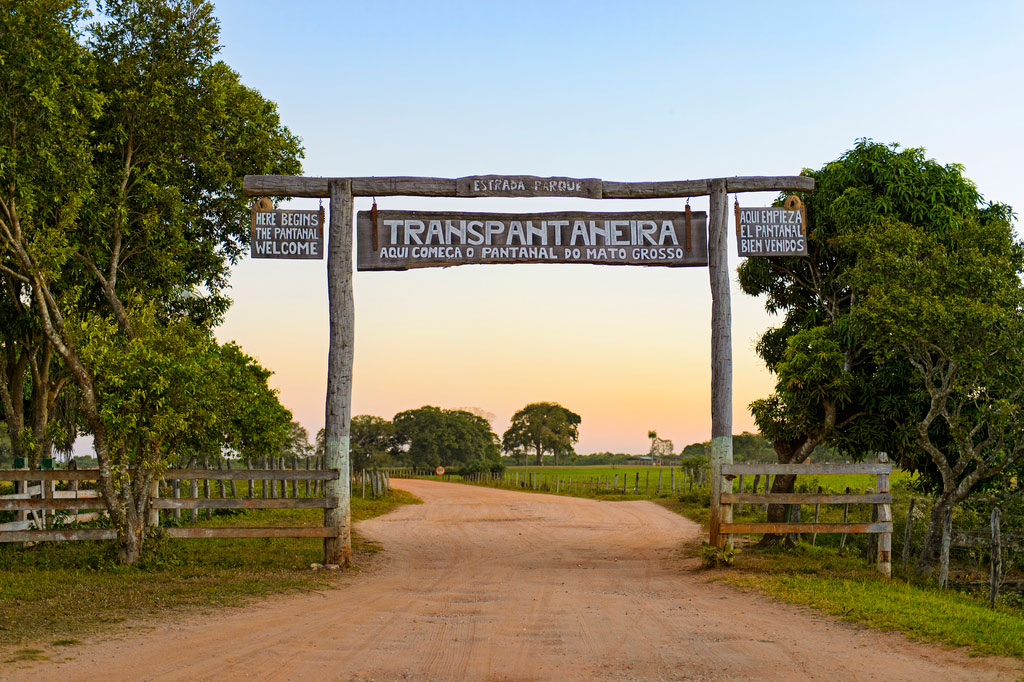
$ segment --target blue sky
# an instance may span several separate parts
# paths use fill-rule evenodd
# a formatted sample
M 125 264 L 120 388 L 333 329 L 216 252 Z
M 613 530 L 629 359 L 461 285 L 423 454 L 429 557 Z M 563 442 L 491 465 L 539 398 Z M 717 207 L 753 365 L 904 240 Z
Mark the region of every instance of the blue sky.
M 283 121 L 305 141 L 307 175 L 423 175 L 452 177 L 493 172 L 598 177 L 609 180 L 664 180 L 736 175 L 794 174 L 837 158 L 860 137 L 921 147 L 942 163 L 961 163 L 986 197 L 1024 207 L 1019 161 L 1024 151 L 1022 109 L 1024 3 L 749 3 L 449 2 L 222 2 L 215 3 L 222 30 L 222 58 L 240 73 L 244 82 L 278 103 Z M 579 451 L 642 451 L 649 427 L 682 445 L 709 437 L 709 300 L 707 270 L 578 266 L 474 266 L 444 270 L 356 274 L 356 364 L 353 410 L 385 416 L 424 404 L 481 408 L 494 414 L 499 434 L 513 411 L 533 400 L 557 400 L 583 415 Z M 218 335 L 237 340 L 273 370 L 284 401 L 311 432 L 321 427 L 326 357 L 326 288 L 323 263 L 257 261 L 240 264 L 233 278 L 235 305 Z M 772 380 L 752 351 L 755 338 L 772 322 L 755 300 L 733 290 L 737 431 L 753 425 L 745 405 L 770 391 Z M 437 200 L 389 198 L 378 201 L 382 209 L 532 210 L 681 208 L 681 201 L 629 202 L 574 200 Z M 767 205 L 773 195 L 745 195 L 743 205 Z

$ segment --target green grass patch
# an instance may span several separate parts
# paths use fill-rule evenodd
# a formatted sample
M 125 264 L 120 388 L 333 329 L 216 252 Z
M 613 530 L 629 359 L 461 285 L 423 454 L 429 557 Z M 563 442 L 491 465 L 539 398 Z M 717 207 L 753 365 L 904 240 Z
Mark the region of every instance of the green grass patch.
M 113 542 L 41 543 L 26 549 L 0 544 L 0 646 L 37 644 L 41 641 L 75 641 L 72 637 L 130 619 L 143 619 L 176 612 L 210 611 L 241 605 L 273 593 L 331 588 L 345 572 L 309 571 L 309 564 L 322 561 L 322 540 L 298 538 L 256 539 L 162 539 L 154 541 L 137 567 L 118 566 Z M 323 510 L 257 510 L 215 515 L 210 521 L 201 516 L 199 526 L 310 526 L 323 524 Z M 421 503 L 415 496 L 394 489 L 386 498 L 373 499 L 352 498 L 352 517 L 355 522 L 384 514 L 402 504 Z M 379 548 L 356 535 L 353 542 L 357 565 Z
M 12 653 L 4 662 L 7 663 L 12 663 L 30 661 L 47 660 L 47 656 L 45 656 L 43 650 L 32 648 L 22 648 L 14 651 Z

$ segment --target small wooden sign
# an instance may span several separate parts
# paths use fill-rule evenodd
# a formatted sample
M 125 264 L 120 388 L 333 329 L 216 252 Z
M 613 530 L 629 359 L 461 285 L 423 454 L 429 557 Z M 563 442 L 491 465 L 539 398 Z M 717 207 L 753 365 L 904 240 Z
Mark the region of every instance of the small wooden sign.
M 253 211 L 252 218 L 250 252 L 252 258 L 291 259 L 322 259 L 324 255 L 323 225 L 324 219 L 323 210 L 292 210 L 281 209 L 266 211 Z
M 555 263 L 584 263 L 610 265 L 680 266 L 707 266 L 708 258 L 706 213 L 670 212 L 602 213 L 574 212 L 515 214 L 391 211 L 361 211 L 357 217 L 357 270 L 399 270 L 472 264 Z
M 596 178 L 587 178 L 583 179 L 563 177 L 554 177 L 487 175 L 462 177 L 456 180 L 457 196 L 464 197 L 543 197 L 547 196 L 566 197 L 581 197 L 598 199 L 602 198 L 603 184 L 601 180 Z
M 798 197 L 788 197 L 785 207 L 765 207 L 743 208 L 736 204 L 737 246 L 739 257 L 759 256 L 808 256 L 807 246 L 806 213 Z

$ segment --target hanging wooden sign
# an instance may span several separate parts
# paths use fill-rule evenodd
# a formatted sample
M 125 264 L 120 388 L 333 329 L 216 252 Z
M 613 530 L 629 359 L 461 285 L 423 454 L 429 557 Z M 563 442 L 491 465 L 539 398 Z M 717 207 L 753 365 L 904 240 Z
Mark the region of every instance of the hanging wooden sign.
M 401 270 L 424 267 L 442 267 L 470 264 L 553 263 L 583 263 L 608 265 L 685 266 L 706 266 L 708 262 L 706 213 L 667 212 L 592 213 L 574 212 L 514 214 L 390 211 L 361 211 L 357 217 L 357 270 Z
M 252 258 L 293 259 L 324 259 L 324 244 L 323 234 L 324 210 L 292 210 L 288 209 L 270 210 L 261 210 L 257 209 L 253 210 L 250 240 L 250 254 Z
M 740 257 L 761 256 L 807 256 L 806 212 L 799 198 L 792 196 L 787 199 L 784 207 L 766 207 L 744 208 L 735 203 L 737 246 L 738 253 Z

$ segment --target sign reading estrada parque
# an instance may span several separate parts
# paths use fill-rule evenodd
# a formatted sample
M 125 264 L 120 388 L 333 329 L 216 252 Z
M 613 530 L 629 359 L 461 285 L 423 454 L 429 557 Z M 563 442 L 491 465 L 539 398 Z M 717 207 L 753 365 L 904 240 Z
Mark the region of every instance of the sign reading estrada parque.
M 645 212 L 611 213 L 570 212 L 515 214 L 390 211 L 378 211 L 375 221 L 372 211 L 360 211 L 357 217 L 357 269 L 362 270 L 401 270 L 424 267 L 441 267 L 470 264 L 555 263 L 576 263 L 681 267 L 708 265 L 706 212 L 692 211 L 688 221 L 685 212 Z

